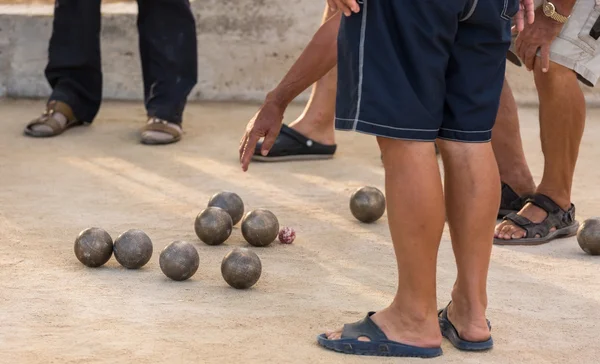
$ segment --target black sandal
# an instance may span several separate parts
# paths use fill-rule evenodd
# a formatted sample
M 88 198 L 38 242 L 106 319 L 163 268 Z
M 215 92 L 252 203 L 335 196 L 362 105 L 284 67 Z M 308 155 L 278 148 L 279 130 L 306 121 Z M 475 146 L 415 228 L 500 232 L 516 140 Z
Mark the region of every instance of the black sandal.
M 262 142 L 258 143 L 255 149 L 255 153 L 252 159 L 256 161 L 265 162 L 300 161 L 331 159 L 334 155 L 338 145 L 327 145 L 319 143 L 308 138 L 302 134 L 283 124 L 274 145 L 267 156 L 262 156 L 260 153 L 262 146 Z
M 526 202 L 531 196 L 525 196 L 521 197 L 508 185 L 502 181 L 501 186 L 501 202 L 498 214 L 498 218 L 502 219 L 507 215 L 511 213 L 517 213 L 525 206 Z
M 548 216 L 540 223 L 535 223 L 524 217 L 512 212 L 504 217 L 502 221 L 509 221 L 526 232 L 525 237 L 518 239 L 504 239 L 494 238 L 494 244 L 501 245 L 538 245 L 547 243 L 554 239 L 574 236 L 577 232 L 579 226 L 579 222 L 575 220 L 575 207 L 572 203 L 568 211 L 564 210 L 548 197 L 542 194 L 534 194 L 531 198 L 527 199 L 525 203 L 531 203 L 541 208 L 547 212 Z M 551 231 L 552 227 L 557 230 Z

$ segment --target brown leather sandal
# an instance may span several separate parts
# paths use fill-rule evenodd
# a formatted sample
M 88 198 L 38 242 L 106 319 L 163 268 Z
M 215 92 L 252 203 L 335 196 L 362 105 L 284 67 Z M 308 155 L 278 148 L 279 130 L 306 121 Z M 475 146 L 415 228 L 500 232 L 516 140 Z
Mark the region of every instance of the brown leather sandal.
M 170 124 L 179 126 L 180 129 L 181 126 L 155 117 L 151 117 L 141 131 L 142 132 L 141 143 L 151 145 L 156 145 L 169 144 L 177 142 L 181 139 L 183 134 L 181 130 L 174 127 L 168 125 Z M 164 133 L 173 137 L 170 139 L 157 139 L 149 136 L 145 136 L 144 133 L 148 131 L 152 131 Z
M 28 136 L 43 138 L 56 136 L 73 127 L 78 126 L 84 123 L 76 119 L 70 106 L 65 103 L 58 101 L 49 101 L 43 114 L 29 123 L 24 130 L 24 134 Z M 55 113 L 63 114 L 67 120 L 66 124 L 63 127 L 60 122 L 54 118 Z M 33 126 L 44 125 L 50 127 L 51 130 L 46 131 L 34 130 Z

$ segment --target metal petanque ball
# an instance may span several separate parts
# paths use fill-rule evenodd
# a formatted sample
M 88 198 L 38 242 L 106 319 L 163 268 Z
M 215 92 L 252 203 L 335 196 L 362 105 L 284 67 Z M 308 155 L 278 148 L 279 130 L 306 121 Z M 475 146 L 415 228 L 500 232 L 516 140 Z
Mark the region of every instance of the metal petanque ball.
M 80 232 L 75 241 L 74 246 L 74 251 L 78 260 L 85 265 L 93 268 L 102 266 L 109 260 L 113 252 L 113 242 L 111 236 L 103 229 L 93 227 L 84 230 Z
M 257 209 L 246 214 L 242 221 L 241 230 L 242 230 L 242 234 L 246 241 L 250 244 L 257 247 L 265 247 L 269 245 L 278 237 L 279 231 L 279 223 L 277 218 L 271 211 L 264 209 Z
M 162 272 L 169 278 L 176 281 L 183 281 L 192 277 L 198 269 L 199 265 L 199 255 L 197 250 L 192 243 L 181 241 L 174 241 L 168 245 L 160 252 L 159 263 Z
M 226 241 L 232 233 L 233 223 L 230 215 L 224 210 L 218 207 L 208 207 L 199 213 L 195 221 L 195 231 L 197 236 L 207 245 L 219 245 Z
M 252 287 L 260 278 L 262 270 L 262 265 L 259 256 L 248 248 L 235 248 L 226 255 L 222 261 L 221 268 L 221 272 L 224 279 L 231 287 L 238 289 L 246 289 Z
M 377 221 L 384 214 L 386 207 L 386 202 L 384 194 L 378 189 L 374 187 L 367 186 L 358 189 L 351 195 L 350 202 L 350 210 L 354 217 L 360 221 L 366 223 L 371 223 Z
M 584 221 L 579 228 L 577 232 L 577 240 L 582 250 L 591 255 L 600 255 L 600 218 L 591 218 Z
M 221 208 L 227 212 L 231 216 L 233 225 L 235 225 L 242 219 L 244 212 L 244 204 L 240 196 L 232 192 L 224 191 L 216 194 L 211 197 L 208 204 L 209 207 L 217 207 Z
M 132 229 L 121 234 L 114 242 L 114 252 L 116 260 L 124 267 L 130 269 L 139 269 L 149 262 L 153 253 L 153 245 L 151 239 L 142 230 Z

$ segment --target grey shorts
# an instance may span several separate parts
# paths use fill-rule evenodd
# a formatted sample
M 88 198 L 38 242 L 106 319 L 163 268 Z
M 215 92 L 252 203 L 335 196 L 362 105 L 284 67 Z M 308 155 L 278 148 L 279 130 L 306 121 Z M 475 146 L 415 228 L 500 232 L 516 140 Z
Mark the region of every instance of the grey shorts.
M 577 0 L 574 6 L 571 16 L 563 28 L 560 34 L 551 46 L 550 58 L 552 62 L 559 64 L 575 71 L 578 75 L 580 80 L 587 85 L 592 87 L 596 85 L 600 76 L 600 39 L 596 40 L 589 34 L 592 27 L 596 21 L 600 16 L 600 0 Z M 518 65 L 516 57 L 514 53 L 514 38 L 510 49 L 509 60 Z M 536 0 L 536 5 L 541 4 L 541 0 Z

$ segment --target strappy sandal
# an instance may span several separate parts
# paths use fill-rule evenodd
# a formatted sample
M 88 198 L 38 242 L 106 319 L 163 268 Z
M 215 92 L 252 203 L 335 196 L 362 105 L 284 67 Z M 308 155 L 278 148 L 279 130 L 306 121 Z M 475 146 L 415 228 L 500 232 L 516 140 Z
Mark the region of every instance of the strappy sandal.
M 526 202 L 531 196 L 519 196 L 510 186 L 503 182 L 502 181 L 501 196 L 501 202 L 498 214 L 498 218 L 502 218 L 511 213 L 517 213 L 525 206 Z
M 173 123 L 169 123 L 168 121 L 154 117 L 153 117 L 148 120 L 146 125 L 141 129 L 142 134 L 141 141 L 143 144 L 152 145 L 156 145 L 169 144 L 177 142 L 181 140 L 183 132 L 180 129 L 169 126 L 169 124 L 176 125 Z M 146 131 L 151 131 L 164 133 L 169 135 L 173 138 L 169 139 L 159 139 L 143 135 Z
M 83 124 L 83 122 L 76 119 L 70 106 L 65 103 L 58 101 L 50 101 L 47 105 L 46 109 L 42 115 L 28 124 L 27 125 L 24 130 L 25 135 L 33 137 L 43 138 L 56 136 L 73 127 L 78 126 Z M 54 118 L 56 113 L 64 115 L 67 120 L 66 124 L 64 126 Z M 52 130 L 46 131 L 35 130 L 33 127 L 43 125 L 47 126 Z
M 547 243 L 554 239 L 574 236 L 577 232 L 579 226 L 579 222 L 575 220 L 575 207 L 572 203 L 570 207 L 566 212 L 551 199 L 547 196 L 542 194 L 534 194 L 531 198 L 527 199 L 525 203 L 531 203 L 546 211 L 548 215 L 541 223 L 535 223 L 526 218 L 513 212 L 504 217 L 502 221 L 509 221 L 526 232 L 525 237 L 518 239 L 504 239 L 494 238 L 494 244 L 499 245 L 538 245 Z M 555 231 L 551 231 L 554 227 Z

